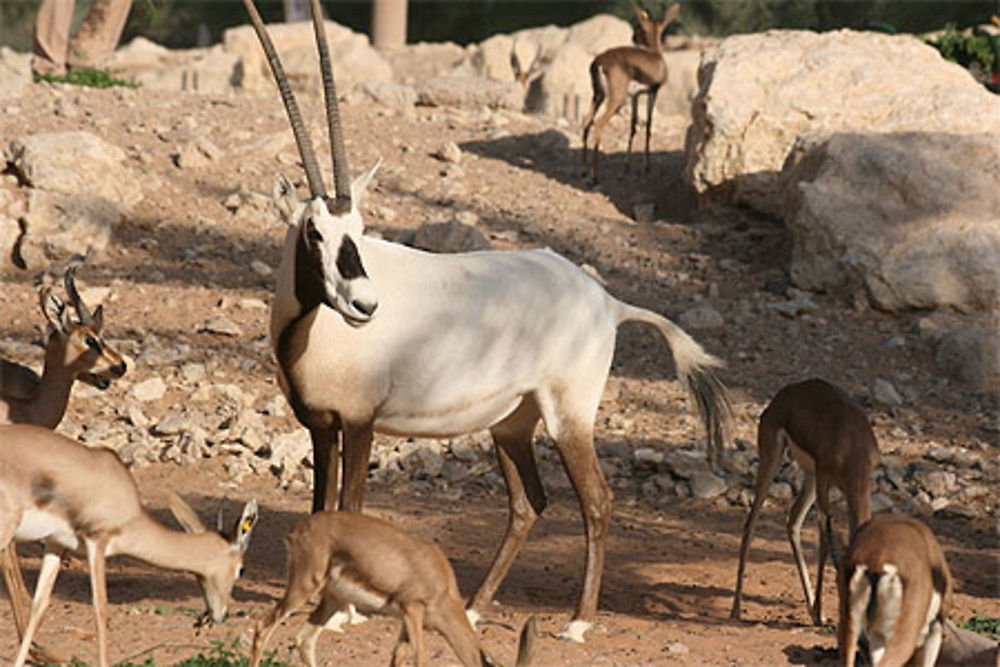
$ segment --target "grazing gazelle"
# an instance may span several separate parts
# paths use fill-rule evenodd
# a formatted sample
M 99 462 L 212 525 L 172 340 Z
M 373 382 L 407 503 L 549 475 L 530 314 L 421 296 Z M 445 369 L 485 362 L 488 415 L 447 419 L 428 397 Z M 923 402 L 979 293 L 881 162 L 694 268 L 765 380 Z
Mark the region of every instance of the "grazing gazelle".
M 569 631 L 580 641 L 596 611 L 612 497 L 594 451 L 593 424 L 613 355 L 618 324 L 632 320 L 654 325 L 669 342 L 679 377 L 693 396 L 708 432 L 707 453 L 717 460 L 730 408 L 724 388 L 712 372 L 722 363 L 704 350 L 678 326 L 661 315 L 616 300 L 583 271 L 553 251 L 538 250 L 435 255 L 364 236 L 360 201 L 374 168 L 350 184 L 318 1 L 312 3 L 331 129 L 336 197 L 327 199 L 313 149 L 279 61 L 251 0 L 244 0 L 283 97 L 306 171 L 311 198 L 303 203 L 283 177 L 275 186 L 275 202 L 288 227 L 271 315 L 270 331 L 281 385 L 298 419 L 311 431 L 315 480 L 313 511 L 338 508 L 339 443 L 343 435 L 343 479 L 339 509 L 361 510 L 374 432 L 421 437 L 449 437 L 485 428 L 491 431 L 509 494 L 509 524 L 499 551 L 470 605 L 474 608 L 489 603 L 546 503 L 534 458 L 533 433 L 541 420 L 555 443 L 579 499 L 585 525 L 587 556 L 582 591 Z
M 427 653 L 423 638 L 424 626 L 441 633 L 465 667 L 495 664 L 485 653 L 465 612 L 454 573 L 443 551 L 386 521 L 359 513 L 322 511 L 300 520 L 287 535 L 288 559 L 288 581 L 284 596 L 255 627 L 251 667 L 257 667 L 270 636 L 279 623 L 310 600 L 318 597 L 319 603 L 308 619 L 308 628 L 299 634 L 297 641 L 301 657 L 309 667 L 316 667 L 316 642 L 325 625 L 335 614 L 352 604 L 363 610 L 389 612 L 402 617 L 404 624 L 393 654 L 392 665 L 400 665 L 407 648 L 413 649 L 415 664 L 421 667 L 427 664 Z M 523 628 L 516 665 L 528 665 L 536 630 L 530 617 Z
M 947 617 L 952 605 L 952 578 L 940 545 L 932 531 L 922 521 L 902 515 L 878 514 L 859 528 L 853 539 L 846 559 L 841 584 L 841 604 L 838 643 L 842 665 L 853 667 L 860 635 L 866 635 L 872 667 L 900 667 L 911 662 L 918 667 L 932 667 L 936 663 L 942 643 Z
M 75 255 L 65 270 L 63 278 L 70 305 L 76 316 L 75 320 L 66 304 L 53 291 L 53 285 L 43 283 L 39 292 L 41 308 L 49 324 L 43 371 L 40 377 L 27 367 L 0 358 L 0 423 L 27 423 L 54 429 L 63 419 L 73 384 L 78 379 L 105 390 L 113 379 L 124 375 L 126 367 L 121 355 L 102 338 L 103 308 L 99 306 L 92 312 L 79 295 L 75 282 L 75 271 L 82 258 Z M 0 551 L 0 571 L 11 602 L 18 637 L 23 637 L 30 600 L 18 563 L 16 548 L 12 543 Z M 31 649 L 35 657 L 46 662 L 64 662 L 58 650 L 36 644 Z M 43 279 L 51 277 L 45 273 Z
M 45 547 L 30 614 L 15 663 L 19 667 L 25 663 L 31 642 L 49 602 L 64 550 L 85 551 L 88 562 L 98 645 L 98 665 L 108 666 L 105 564 L 109 556 L 126 555 L 165 569 L 195 574 L 208 606 L 202 622 L 221 622 L 225 616 L 233 585 L 242 571 L 242 562 L 257 516 L 257 504 L 250 500 L 229 535 L 207 530 L 193 510 L 176 495 L 171 498 L 171 511 L 187 532 L 177 532 L 158 523 L 143 507 L 133 478 L 114 452 L 103 448 L 90 448 L 50 430 L 30 425 L 1 425 L 0 434 L 0 547 L 5 547 L 13 541 L 42 541 Z
M 664 29 L 679 15 L 681 5 L 677 2 L 665 7 L 662 18 L 655 22 L 647 12 L 631 2 L 639 24 L 633 36 L 634 45 L 612 48 L 597 55 L 589 66 L 593 94 L 591 108 L 584 123 L 582 143 L 582 158 L 585 174 L 588 169 L 587 160 L 588 138 L 593 128 L 592 162 L 588 171 L 595 181 L 599 180 L 599 164 L 600 142 L 605 126 L 622 107 L 629 96 L 628 90 L 631 82 L 635 81 L 644 87 L 631 95 L 631 118 L 627 157 L 630 162 L 633 141 L 638 121 L 638 98 L 646 94 L 645 165 L 648 172 L 652 117 L 658 91 L 668 80 L 668 69 L 663 57 L 661 41 Z M 597 119 L 598 109 L 606 102 L 603 113 Z
M 803 486 L 790 511 L 787 524 L 788 536 L 813 623 L 822 624 L 821 599 L 824 566 L 829 550 L 836 546 L 829 543 L 832 533 L 829 494 L 831 486 L 839 489 L 847 498 L 850 535 L 871 516 L 872 471 L 880 460 L 876 440 L 864 410 L 846 392 L 821 379 L 811 379 L 782 388 L 761 415 L 758 432 L 759 463 L 755 483 L 755 497 L 743 529 L 736 586 L 731 614 L 732 618 L 740 618 L 743 577 L 748 553 L 760 509 L 787 451 L 804 472 Z M 806 514 L 818 498 L 820 514 L 820 544 L 816 591 L 814 596 L 801 546 L 801 530 Z

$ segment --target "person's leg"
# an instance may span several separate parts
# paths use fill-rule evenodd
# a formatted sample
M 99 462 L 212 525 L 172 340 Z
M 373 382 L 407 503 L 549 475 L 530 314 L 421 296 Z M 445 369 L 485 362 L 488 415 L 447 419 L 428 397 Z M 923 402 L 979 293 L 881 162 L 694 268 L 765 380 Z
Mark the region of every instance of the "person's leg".
M 131 0 L 95 0 L 92 5 L 79 30 L 70 43 L 68 62 L 69 68 L 94 67 L 106 67 L 114 52 L 125 26 L 131 6 Z
M 66 58 L 74 8 L 74 0 L 42 0 L 37 12 L 35 25 L 32 69 L 35 74 L 60 74 L 65 72 Z

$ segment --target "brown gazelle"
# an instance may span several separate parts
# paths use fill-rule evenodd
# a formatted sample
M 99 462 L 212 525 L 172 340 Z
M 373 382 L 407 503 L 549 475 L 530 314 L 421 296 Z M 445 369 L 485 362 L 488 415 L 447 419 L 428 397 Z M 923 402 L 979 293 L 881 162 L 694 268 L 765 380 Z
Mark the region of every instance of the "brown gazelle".
M 73 384 L 78 379 L 105 390 L 114 378 L 121 377 L 127 369 L 120 354 L 107 344 L 101 336 L 103 325 L 103 307 L 99 306 L 92 312 L 81 298 L 75 284 L 76 263 L 72 263 L 65 271 L 64 282 L 70 304 L 76 315 L 75 320 L 69 308 L 54 292 L 52 285 L 44 285 L 39 292 L 41 308 L 49 324 L 49 334 L 45 349 L 44 368 L 40 377 L 26 367 L 0 359 L 0 423 L 29 423 L 54 429 L 64 416 Z
M 105 390 L 114 378 L 122 377 L 126 367 L 121 355 L 102 338 L 103 309 L 100 305 L 93 313 L 80 296 L 75 283 L 75 271 L 82 258 L 75 256 L 64 271 L 63 279 L 69 301 L 69 307 L 54 293 L 50 270 L 41 275 L 43 283 L 39 291 L 41 309 L 50 325 L 41 377 L 27 367 L 0 358 L 0 423 L 27 423 L 54 429 L 63 419 L 73 384 L 78 379 Z M 21 574 L 15 547 L 13 543 L 0 551 L 0 571 L 10 599 L 18 636 L 23 636 L 31 600 Z M 33 656 L 47 662 L 61 662 L 63 656 L 49 647 L 37 645 L 32 648 Z
M 631 152 L 638 119 L 638 100 L 641 95 L 646 95 L 645 166 L 648 171 L 652 116 L 658 91 L 668 80 L 668 69 L 663 57 L 661 41 L 664 29 L 679 15 L 681 5 L 676 2 L 664 8 L 663 17 L 658 21 L 653 20 L 648 13 L 633 2 L 632 6 L 638 21 L 632 45 L 612 48 L 597 55 L 589 66 L 593 94 L 591 108 L 584 123 L 582 157 L 585 174 L 588 169 L 587 159 L 588 139 L 593 129 L 592 159 L 589 171 L 595 181 L 599 180 L 599 165 L 600 143 L 605 126 L 622 107 L 629 96 L 629 84 L 634 81 L 645 87 L 631 94 L 631 117 L 627 157 L 631 160 Z M 601 115 L 596 117 L 603 103 L 604 109 Z
M 242 560 L 258 515 L 256 501 L 249 501 L 229 535 L 207 530 L 190 507 L 175 495 L 171 499 L 171 510 L 187 532 L 177 532 L 158 523 L 143 507 L 133 478 L 114 452 L 103 448 L 90 448 L 50 430 L 31 425 L 1 425 L 0 434 L 0 548 L 14 541 L 41 541 L 45 546 L 30 615 L 15 663 L 19 667 L 25 663 L 32 640 L 50 600 L 63 552 L 82 550 L 87 556 L 96 626 L 99 665 L 108 666 L 105 564 L 109 556 L 126 555 L 164 569 L 194 573 L 201 588 L 207 605 L 203 622 L 221 622 L 225 616 L 233 586 L 242 569 Z
M 834 486 L 845 495 L 848 505 L 850 536 L 871 516 L 872 473 L 879 460 L 876 440 L 864 410 L 846 392 L 821 379 L 811 379 L 784 387 L 779 391 L 760 417 L 758 432 L 759 463 L 755 483 L 755 498 L 743 529 L 736 586 L 731 617 L 740 618 L 743 577 L 748 553 L 759 512 L 786 451 L 804 472 L 803 486 L 793 504 L 787 522 L 788 536 L 813 623 L 822 624 L 821 599 L 824 565 L 831 546 L 828 538 L 832 536 L 829 491 Z M 801 546 L 801 530 L 806 514 L 817 498 L 820 512 L 820 546 L 816 590 L 814 596 Z
M 873 667 L 898 667 L 911 663 L 917 667 L 931 667 L 936 663 L 942 644 L 947 618 L 952 602 L 952 578 L 940 545 L 933 533 L 924 523 L 911 517 L 880 513 L 860 527 L 853 539 L 846 559 L 841 584 L 841 604 L 838 640 L 841 663 L 847 667 L 853 667 L 859 639 L 862 634 L 867 638 L 870 663 Z
M 251 667 L 257 667 L 266 644 L 278 623 L 317 596 L 320 602 L 308 619 L 308 628 L 298 634 L 298 647 L 303 661 L 310 667 L 316 666 L 316 642 L 327 621 L 337 612 L 352 604 L 361 610 L 389 612 L 402 617 L 404 625 L 393 653 L 392 665 L 401 664 L 406 651 L 412 649 L 416 666 L 423 667 L 427 664 L 427 653 L 423 637 L 424 626 L 441 632 L 465 667 L 496 664 L 482 651 L 478 637 L 466 615 L 454 573 L 442 550 L 381 519 L 356 513 L 323 511 L 300 520 L 287 535 L 288 560 L 288 580 L 284 596 L 255 627 Z M 533 620 L 529 618 L 523 629 L 516 665 L 529 665 L 535 632 Z

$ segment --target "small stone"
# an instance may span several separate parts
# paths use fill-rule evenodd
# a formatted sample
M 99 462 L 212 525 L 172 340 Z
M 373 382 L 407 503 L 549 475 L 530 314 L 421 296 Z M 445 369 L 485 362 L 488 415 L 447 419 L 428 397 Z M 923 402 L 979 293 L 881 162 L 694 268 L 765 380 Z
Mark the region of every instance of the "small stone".
M 898 407 L 903 405 L 903 400 L 898 391 L 891 383 L 881 378 L 876 378 L 872 386 L 872 399 L 877 403 L 889 407 Z
M 791 484 L 784 482 L 775 482 L 770 488 L 769 497 L 773 498 L 779 501 L 784 502 L 791 500 L 794 495 L 794 490 Z
M 205 323 L 199 330 L 200 333 L 208 333 L 234 337 L 238 337 L 243 335 L 243 331 L 240 326 L 225 316 L 218 316 Z
M 457 164 L 461 162 L 462 158 L 462 152 L 455 142 L 448 141 L 431 154 L 432 156 L 449 164 Z
M 165 395 L 167 388 L 166 384 L 160 377 L 156 376 L 139 383 L 133 386 L 130 393 L 132 397 L 141 402 L 150 402 L 158 400 Z
M 724 324 L 724 320 L 721 314 L 714 308 L 706 304 L 702 304 L 687 310 L 679 316 L 678 322 L 683 328 L 687 329 L 704 330 L 721 328 Z
M 637 223 L 644 224 L 655 222 L 655 204 L 650 202 L 651 203 L 638 203 L 633 206 L 634 219 Z
M 250 267 L 253 272 L 262 277 L 270 277 L 273 273 L 273 269 L 266 263 L 260 260 L 254 260 L 250 262 Z
M 666 649 L 669 654 L 678 656 L 687 655 L 691 652 L 689 648 L 686 644 L 678 641 L 669 643 L 666 647 Z
M 729 489 L 726 481 L 710 472 L 706 471 L 698 471 L 693 474 L 690 480 L 691 493 L 693 497 L 700 499 L 712 499 L 724 494 Z

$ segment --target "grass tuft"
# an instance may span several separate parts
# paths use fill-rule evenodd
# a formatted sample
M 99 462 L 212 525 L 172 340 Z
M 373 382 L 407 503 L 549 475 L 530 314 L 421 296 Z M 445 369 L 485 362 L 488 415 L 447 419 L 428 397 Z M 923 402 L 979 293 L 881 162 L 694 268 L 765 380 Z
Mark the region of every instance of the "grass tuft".
M 41 82 L 57 83 L 103 89 L 113 87 L 139 88 L 138 83 L 115 77 L 109 70 L 93 68 L 80 68 L 70 70 L 64 74 L 59 75 L 51 74 L 35 75 L 35 82 Z

